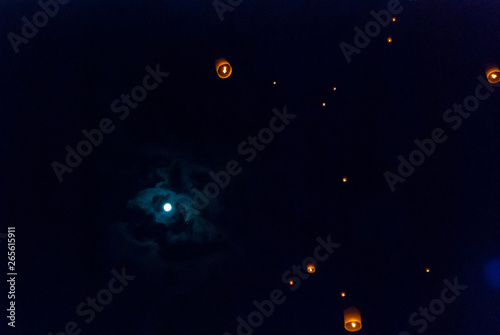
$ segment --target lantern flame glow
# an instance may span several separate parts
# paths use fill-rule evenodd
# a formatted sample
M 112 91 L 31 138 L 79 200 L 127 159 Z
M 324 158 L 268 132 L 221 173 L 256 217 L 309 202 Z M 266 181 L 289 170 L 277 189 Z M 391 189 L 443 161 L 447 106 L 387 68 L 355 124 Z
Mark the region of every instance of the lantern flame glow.
M 344 326 L 346 330 L 350 332 L 354 332 L 358 331 L 362 328 L 361 319 L 361 315 L 359 310 L 353 306 L 344 310 Z
M 500 70 L 497 65 L 492 65 L 487 69 L 486 74 L 487 79 L 489 83 L 495 84 L 500 82 Z
M 230 64 L 223 58 L 222 58 L 215 60 L 215 68 L 217 73 L 220 78 L 224 79 L 228 78 L 231 74 L 232 72 L 232 68 Z

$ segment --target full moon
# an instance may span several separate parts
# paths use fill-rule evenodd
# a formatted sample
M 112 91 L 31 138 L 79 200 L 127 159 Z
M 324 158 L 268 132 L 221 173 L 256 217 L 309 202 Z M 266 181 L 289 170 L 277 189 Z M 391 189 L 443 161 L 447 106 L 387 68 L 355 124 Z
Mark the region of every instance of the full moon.
M 171 211 L 172 207 L 173 206 L 169 203 L 166 203 L 163 207 L 163 209 L 167 212 Z

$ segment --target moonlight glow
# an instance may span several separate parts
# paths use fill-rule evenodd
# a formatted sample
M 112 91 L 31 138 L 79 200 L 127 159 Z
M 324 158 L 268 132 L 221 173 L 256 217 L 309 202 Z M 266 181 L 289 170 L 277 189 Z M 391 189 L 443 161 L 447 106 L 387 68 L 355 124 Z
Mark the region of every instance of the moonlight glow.
M 163 207 L 163 209 L 167 212 L 171 211 L 172 207 L 173 206 L 169 203 L 166 203 Z

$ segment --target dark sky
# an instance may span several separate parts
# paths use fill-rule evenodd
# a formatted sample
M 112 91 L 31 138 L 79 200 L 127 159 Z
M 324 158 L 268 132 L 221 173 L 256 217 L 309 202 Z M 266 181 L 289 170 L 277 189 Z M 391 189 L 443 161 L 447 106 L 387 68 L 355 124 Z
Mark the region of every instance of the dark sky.
M 361 312 L 363 328 L 357 334 L 465 334 L 500 335 L 500 166 L 500 86 L 484 86 L 486 66 L 500 63 L 500 6 L 497 1 L 401 1 L 396 17 L 347 60 L 339 45 L 344 42 L 355 48 L 355 26 L 364 31 L 373 11 L 387 10 L 389 1 L 259 0 L 231 1 L 237 5 L 220 19 L 211 0 L 161 1 L 71 1 L 59 7 L 35 35 L 21 43 L 10 43 L 15 33 L 21 40 L 24 16 L 30 23 L 41 8 L 37 1 L 0 2 L 0 27 L 4 37 L 0 45 L 1 149 L 1 234 L 16 226 L 16 328 L 7 326 L 8 286 L 2 286 L 2 334 L 72 334 L 113 335 L 238 334 L 238 316 L 245 320 L 257 309 L 252 302 L 270 299 L 272 292 L 281 289 L 285 300 L 253 330 L 253 334 L 329 335 L 344 334 L 343 309 L 355 305 Z M 283 273 L 302 263 L 328 237 L 339 247 L 293 290 L 282 279 Z M 209 174 L 225 170 L 229 161 L 236 161 L 240 170 L 199 213 L 181 214 L 193 205 L 193 196 L 213 180 Z M 97 146 L 68 172 L 67 146 L 72 150 L 103 122 L 108 133 L 93 132 Z M 281 132 L 273 132 L 269 144 L 258 143 L 255 158 L 248 152 L 248 136 L 269 135 L 266 129 L 284 112 L 292 114 Z M 392 190 L 384 175 L 389 171 L 397 176 L 400 154 L 404 160 L 424 158 L 424 162 Z M 145 80 L 152 88 L 142 102 L 126 104 L 121 97 L 142 91 L 144 77 L 155 70 L 163 73 Z M 119 292 L 107 295 L 110 280 L 123 271 L 134 278 Z M 435 129 L 443 129 L 429 156 L 419 154 L 415 140 L 429 142 Z M 440 303 L 447 282 L 457 281 L 462 289 L 452 302 Z M 233 66 L 228 79 L 218 78 L 214 60 L 223 57 Z M 85 300 L 100 293 L 100 299 L 112 298 L 91 317 Z M 1 238 L 2 276 L 7 277 L 7 239 Z M 425 322 L 419 308 L 445 309 Z M 452 105 L 476 102 L 472 112 L 455 112 Z M 167 201 L 174 206 L 168 214 L 161 208 Z M 58 177 L 53 166 L 67 170 Z

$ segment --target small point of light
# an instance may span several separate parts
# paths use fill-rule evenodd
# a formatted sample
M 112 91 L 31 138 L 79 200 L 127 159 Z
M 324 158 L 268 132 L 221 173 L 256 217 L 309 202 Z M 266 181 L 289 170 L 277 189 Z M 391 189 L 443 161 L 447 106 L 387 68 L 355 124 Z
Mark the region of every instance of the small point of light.
M 274 80 L 273 85 L 276 85 L 276 81 L 275 82 Z
M 345 297 L 346 296 L 345 292 L 341 292 L 341 297 Z
M 294 285 L 294 281 L 292 280 L 290 280 L 289 283 L 289 285 L 292 285 L 290 286 Z
M 334 92 L 336 90 L 338 89 L 335 87 L 333 87 Z
M 430 268 L 426 268 L 426 272 L 429 273 L 430 272 Z
M 172 209 L 172 205 L 170 203 L 166 203 L 163 207 L 163 209 L 167 212 L 171 211 Z
M 388 39 L 387 37 L 387 42 L 390 43 L 392 42 L 392 38 L 390 36 Z
M 392 20 L 394 23 L 396 21 L 396 17 L 393 17 Z
M 347 182 L 347 178 L 345 177 L 343 177 L 342 180 L 344 183 Z
M 326 103 L 322 103 L 322 106 L 326 106 Z
M 352 328 L 354 328 L 356 327 L 356 324 L 353 322 L 352 324 L 351 322 Z

